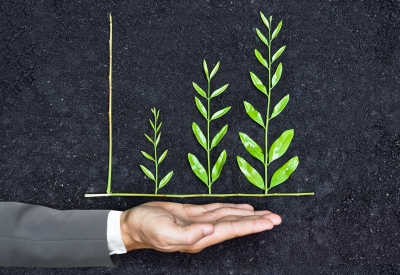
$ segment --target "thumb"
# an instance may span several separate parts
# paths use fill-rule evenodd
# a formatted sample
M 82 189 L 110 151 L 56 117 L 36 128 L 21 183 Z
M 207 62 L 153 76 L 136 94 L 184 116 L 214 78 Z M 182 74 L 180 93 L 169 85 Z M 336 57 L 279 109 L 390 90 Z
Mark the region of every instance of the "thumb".
M 174 231 L 175 238 L 173 239 L 178 240 L 179 245 L 180 244 L 191 245 L 196 243 L 201 240 L 201 239 L 214 233 L 214 227 L 212 224 L 204 223 L 192 223 L 194 224 L 186 225 L 175 225 Z

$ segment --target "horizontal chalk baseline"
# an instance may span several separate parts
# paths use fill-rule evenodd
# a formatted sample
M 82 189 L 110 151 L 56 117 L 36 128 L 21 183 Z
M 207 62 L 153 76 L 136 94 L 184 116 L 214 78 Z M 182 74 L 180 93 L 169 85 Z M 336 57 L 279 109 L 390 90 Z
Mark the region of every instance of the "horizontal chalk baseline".
M 204 197 L 267 197 L 290 196 L 313 196 L 315 192 L 303 192 L 301 193 L 282 193 L 260 194 L 247 194 L 243 193 L 227 194 L 156 194 L 134 193 L 115 193 L 93 194 L 85 194 L 85 197 L 114 197 L 121 196 L 130 197 L 128 196 L 135 197 L 157 197 L 161 198 L 165 197 L 172 198 L 181 198 Z

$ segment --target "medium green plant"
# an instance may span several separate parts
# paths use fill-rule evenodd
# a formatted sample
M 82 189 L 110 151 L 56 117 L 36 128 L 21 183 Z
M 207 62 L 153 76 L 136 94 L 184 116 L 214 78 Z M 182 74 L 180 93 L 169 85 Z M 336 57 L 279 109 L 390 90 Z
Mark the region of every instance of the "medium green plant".
M 277 66 L 275 72 L 271 78 L 273 64 L 280 56 L 284 51 L 286 46 L 282 46 L 271 56 L 272 42 L 279 34 L 282 24 L 281 20 L 271 35 L 272 21 L 272 16 L 267 19 L 261 11 L 260 14 L 261 18 L 268 30 L 268 36 L 266 37 L 262 34 L 260 30 L 256 29 L 256 33 L 260 39 L 268 48 L 268 58 L 265 60 L 259 51 L 255 48 L 255 55 L 257 59 L 268 71 L 268 86 L 266 87 L 258 77 L 252 72 L 250 72 L 251 79 L 255 87 L 267 97 L 267 104 L 265 122 L 261 114 L 249 103 L 244 100 L 244 106 L 249 117 L 264 129 L 264 152 L 261 148 L 254 140 L 244 133 L 239 133 L 240 138 L 247 151 L 264 165 L 264 178 L 245 160 L 241 157 L 237 155 L 237 161 L 241 171 L 250 182 L 262 190 L 267 194 L 269 190 L 287 180 L 297 167 L 300 161 L 297 156 L 293 157 L 276 171 L 273 175 L 268 185 L 268 168 L 269 164 L 283 155 L 288 148 L 294 135 L 294 129 L 287 130 L 272 144 L 268 151 L 268 129 L 270 120 L 274 118 L 282 112 L 289 100 L 289 95 L 287 95 L 278 102 L 270 115 L 270 107 L 272 91 L 280 80 L 283 68 L 282 63 Z
M 156 110 L 156 108 L 152 108 L 151 110 L 154 116 L 154 122 L 149 119 L 149 122 L 152 128 L 154 133 L 153 138 L 146 134 L 144 134 L 147 139 L 153 144 L 154 152 L 153 156 L 143 151 L 141 151 L 144 157 L 154 162 L 155 166 L 155 175 L 147 168 L 141 164 L 140 166 L 145 175 L 155 182 L 155 194 L 157 194 L 158 190 L 164 186 L 169 182 L 173 175 L 173 171 L 171 171 L 163 177 L 159 183 L 158 180 L 159 173 L 158 175 L 159 166 L 166 156 L 167 156 L 168 150 L 166 150 L 161 154 L 159 159 L 157 153 L 157 147 L 160 141 L 161 134 L 160 130 L 162 125 L 162 121 L 158 124 L 158 119 L 160 114 L 160 110 Z
M 192 124 L 192 128 L 193 132 L 201 146 L 205 149 L 207 156 L 207 172 L 195 155 L 188 153 L 188 159 L 191 166 L 192 170 L 199 179 L 207 185 L 209 194 L 212 194 L 212 185 L 219 177 L 226 160 L 227 155 L 226 150 L 222 151 L 212 169 L 211 166 L 210 154 L 212 149 L 217 146 L 228 130 L 228 123 L 216 134 L 212 140 L 210 138 L 210 125 L 212 121 L 221 117 L 229 111 L 231 107 L 226 107 L 218 111 L 211 115 L 211 99 L 219 95 L 225 91 L 229 85 L 229 83 L 219 88 L 212 93 L 210 93 L 210 88 L 211 80 L 217 72 L 220 64 L 220 62 L 217 63 L 209 75 L 209 73 L 206 61 L 204 59 L 203 64 L 204 71 L 208 84 L 207 93 L 195 83 L 192 83 L 194 88 L 198 94 L 207 100 L 207 110 L 199 98 L 195 97 L 195 102 L 198 109 L 207 122 L 207 136 L 205 136 L 199 126 L 194 121 Z

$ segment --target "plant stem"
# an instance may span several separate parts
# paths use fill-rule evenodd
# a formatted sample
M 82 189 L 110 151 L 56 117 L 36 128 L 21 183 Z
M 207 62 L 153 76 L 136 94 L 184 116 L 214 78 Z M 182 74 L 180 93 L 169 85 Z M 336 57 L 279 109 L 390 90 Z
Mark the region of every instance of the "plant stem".
M 269 120 L 270 120 L 269 116 L 271 92 L 271 62 L 271 43 L 272 45 L 271 36 L 271 32 L 269 27 L 268 30 L 268 37 L 269 35 L 268 41 L 269 43 L 268 50 L 268 99 L 266 115 L 265 137 L 265 164 L 264 162 L 265 170 L 265 181 L 264 179 L 265 185 L 265 194 L 268 194 L 268 142 L 268 132 Z M 270 27 L 272 27 L 272 20 L 270 20 Z
M 161 197 L 178 198 L 182 198 L 205 197 L 273 197 L 288 196 L 292 197 L 305 196 L 313 196 L 315 192 L 304 192 L 302 193 L 281 193 L 259 194 L 246 194 L 242 193 L 232 194 L 154 194 L 132 193 L 122 193 L 100 194 L 85 194 L 85 197 L 113 197 L 117 196 L 146 197 Z
M 157 151 L 157 130 L 157 123 L 156 110 L 154 107 L 154 153 L 155 171 L 155 194 L 157 194 L 158 190 L 158 168 Z
M 210 111 L 211 113 L 210 106 L 210 80 L 208 77 L 208 88 L 207 99 L 208 103 L 207 118 L 207 152 L 208 170 L 208 193 L 211 194 L 211 182 L 210 155 L 210 146 L 211 148 L 210 141 L 210 116 L 211 118 Z
M 110 12 L 109 17 L 110 26 L 109 45 L 109 109 L 108 113 L 109 123 L 109 149 L 108 174 L 108 180 L 106 192 L 109 194 L 111 193 L 112 168 L 112 16 Z

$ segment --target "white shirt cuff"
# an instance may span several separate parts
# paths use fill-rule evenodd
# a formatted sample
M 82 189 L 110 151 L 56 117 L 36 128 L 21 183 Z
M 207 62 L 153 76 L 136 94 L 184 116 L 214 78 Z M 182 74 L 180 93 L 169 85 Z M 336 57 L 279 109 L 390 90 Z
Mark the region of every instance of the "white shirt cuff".
M 120 225 L 120 217 L 122 213 L 122 211 L 115 211 L 111 210 L 108 215 L 107 224 L 107 240 L 109 255 L 118 254 L 123 254 L 127 252 L 127 251 L 123 242 L 121 234 Z

